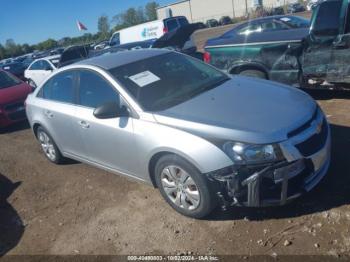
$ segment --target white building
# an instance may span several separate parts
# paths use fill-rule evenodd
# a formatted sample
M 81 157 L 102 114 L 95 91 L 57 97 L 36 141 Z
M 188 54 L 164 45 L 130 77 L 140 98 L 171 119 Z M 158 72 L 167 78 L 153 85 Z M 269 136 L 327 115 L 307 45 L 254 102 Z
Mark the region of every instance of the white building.
M 186 16 L 190 22 L 205 22 L 210 19 L 215 19 L 219 20 L 223 16 L 236 17 L 240 17 L 244 16 L 251 10 L 255 7 L 259 5 L 270 8 L 284 5 L 295 1 L 297 0 L 183 0 L 177 2 L 159 7 L 157 10 L 158 19 L 163 19 L 170 16 Z

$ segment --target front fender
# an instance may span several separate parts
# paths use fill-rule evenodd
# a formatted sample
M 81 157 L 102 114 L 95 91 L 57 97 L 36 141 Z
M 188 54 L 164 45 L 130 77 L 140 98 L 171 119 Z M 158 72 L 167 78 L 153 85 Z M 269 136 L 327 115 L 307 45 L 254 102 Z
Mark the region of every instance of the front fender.
M 220 149 L 209 141 L 185 131 L 172 127 L 153 122 L 149 122 L 141 120 L 136 120 L 134 123 L 135 136 L 140 162 L 141 169 L 137 171 L 142 173 L 140 174 L 149 174 L 149 165 L 152 157 L 159 153 L 172 153 L 181 156 L 192 164 L 202 173 L 206 173 L 220 169 L 234 164 L 232 160 Z

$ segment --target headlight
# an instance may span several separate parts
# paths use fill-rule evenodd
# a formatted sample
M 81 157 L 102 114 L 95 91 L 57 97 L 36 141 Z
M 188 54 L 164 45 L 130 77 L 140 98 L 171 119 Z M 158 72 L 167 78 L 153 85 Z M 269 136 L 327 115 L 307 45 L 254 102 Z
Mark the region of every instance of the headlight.
M 259 164 L 277 161 L 279 158 L 277 152 L 278 145 L 257 145 L 238 143 L 230 142 L 226 142 L 223 147 L 224 150 L 233 161 L 237 164 Z

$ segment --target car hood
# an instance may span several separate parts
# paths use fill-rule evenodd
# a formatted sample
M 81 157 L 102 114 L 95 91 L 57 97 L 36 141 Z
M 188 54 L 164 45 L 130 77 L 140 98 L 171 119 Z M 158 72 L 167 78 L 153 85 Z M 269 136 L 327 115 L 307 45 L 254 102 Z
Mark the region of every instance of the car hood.
M 4 105 L 24 99 L 22 100 L 24 101 L 27 96 L 32 90 L 32 89 L 28 84 L 24 83 L 17 84 L 19 85 L 0 89 L 0 105 Z
M 158 123 L 178 128 L 211 140 L 230 140 L 243 142 L 261 144 L 279 142 L 288 139 L 287 134 L 291 131 L 301 126 L 311 118 L 316 109 L 316 103 L 309 95 L 298 89 L 274 82 L 246 77 L 236 76 L 223 84 L 192 99 L 164 111 L 154 114 L 154 117 Z

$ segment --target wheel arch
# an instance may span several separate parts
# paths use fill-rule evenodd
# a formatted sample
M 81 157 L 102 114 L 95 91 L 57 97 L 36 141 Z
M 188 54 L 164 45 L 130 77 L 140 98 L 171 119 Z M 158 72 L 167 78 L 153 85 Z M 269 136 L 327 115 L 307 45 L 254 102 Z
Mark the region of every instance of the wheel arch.
M 270 77 L 269 76 L 269 69 L 263 64 L 254 62 L 251 62 L 247 63 L 238 63 L 232 66 L 228 71 L 229 74 L 238 74 L 246 70 L 255 70 L 263 72 L 265 74 L 267 81 Z
M 171 148 L 160 148 L 160 149 L 154 152 L 152 152 L 150 159 L 149 157 L 148 166 L 148 172 L 149 178 L 153 186 L 156 188 L 155 175 L 155 167 L 157 163 L 158 160 L 162 157 L 166 155 L 173 155 L 183 159 L 184 160 L 190 164 L 195 168 L 201 173 L 205 173 L 208 171 L 202 169 L 204 168 L 200 166 L 203 165 L 203 159 L 197 158 L 196 156 L 189 154 L 184 153 L 184 152 L 177 149 Z M 227 157 L 228 162 L 225 162 L 225 164 L 221 163 L 223 168 L 225 166 L 231 165 L 231 160 L 230 161 Z M 212 169 L 214 170 L 219 169 L 219 166 L 217 166 Z
M 162 151 L 154 154 L 151 158 L 148 165 L 148 170 L 150 178 L 150 180 L 154 188 L 158 188 L 157 187 L 155 179 L 155 167 L 157 163 L 160 158 L 166 155 L 174 154 L 173 152 L 167 151 Z
M 59 151 L 62 153 L 61 147 L 57 142 L 55 138 L 53 137 L 52 136 L 51 132 L 49 132 L 49 131 L 42 123 L 38 122 L 34 122 L 32 125 L 32 130 L 36 139 L 38 139 L 37 135 L 37 131 L 39 127 L 41 127 L 51 136 L 55 143 Z
M 35 136 L 36 138 L 37 136 L 37 131 L 39 127 L 43 127 L 41 123 L 37 122 L 33 123 L 33 125 L 32 130 Z
M 178 151 L 176 151 L 169 149 L 163 149 L 159 151 L 154 153 L 150 159 L 148 163 L 148 167 L 149 177 L 152 184 L 156 189 L 157 185 L 156 187 L 155 176 L 155 167 L 157 163 L 160 158 L 166 155 L 173 155 L 179 157 L 183 159 L 192 165 L 201 173 L 200 168 L 194 159 L 193 160 L 190 156 Z

